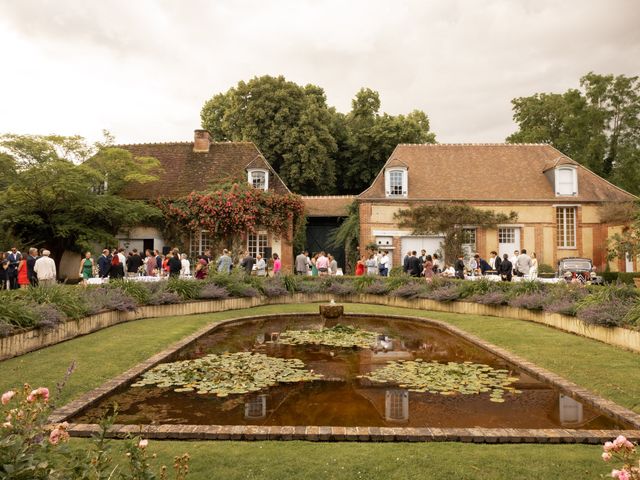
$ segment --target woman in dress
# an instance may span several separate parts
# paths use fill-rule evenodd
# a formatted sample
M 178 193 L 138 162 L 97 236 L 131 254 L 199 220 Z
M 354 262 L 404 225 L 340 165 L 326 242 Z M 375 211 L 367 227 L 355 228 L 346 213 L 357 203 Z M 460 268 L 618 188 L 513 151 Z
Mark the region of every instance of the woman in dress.
M 319 255 L 320 254 L 315 254 L 311 260 L 311 275 L 314 276 L 318 276 L 319 274 L 319 272 L 316 266 L 316 261 Z
M 534 280 L 537 279 L 538 275 L 538 262 L 537 257 L 535 252 L 534 251 L 531 255 L 531 266 L 529 276 L 530 280 Z
M 83 286 L 87 286 L 88 279 L 93 277 L 94 263 L 93 259 L 91 256 L 91 252 L 87 251 L 84 258 L 80 261 L 80 267 L 79 276 L 81 277 Z
M 186 253 L 182 253 L 184 254 L 181 254 L 181 265 L 180 276 L 183 277 L 191 276 L 190 268 L 190 264 L 187 258 L 187 257 Z
M 205 279 L 207 276 L 208 264 L 206 260 L 206 259 L 201 257 L 198 261 L 195 268 L 195 278 L 201 280 Z
M 425 261 L 423 265 L 423 270 L 422 274 L 429 283 L 432 279 L 434 274 L 433 265 L 433 260 L 431 255 L 426 255 Z
M 157 264 L 156 259 L 151 250 L 147 249 L 145 253 L 145 258 L 144 262 L 145 274 L 147 276 L 155 276 L 157 269 Z
M 274 276 L 278 276 L 280 275 L 281 267 L 281 259 L 280 261 L 279 256 L 277 253 L 273 253 L 273 272 Z
M 9 264 L 7 256 L 4 252 L 0 252 L 0 290 L 5 290 L 9 288 L 9 284 L 8 271 Z
M 360 276 L 364 275 L 365 271 L 365 264 L 364 257 L 362 257 L 357 260 L 355 271 L 355 276 Z
M 19 261 L 17 270 L 18 272 L 17 280 L 18 284 L 21 289 L 26 289 L 30 284 L 28 276 L 28 270 L 26 260 L 25 258 L 21 258 L 21 260 Z
M 373 254 L 371 254 L 367 260 L 366 259 L 365 265 L 367 269 L 367 275 L 377 275 L 378 273 L 378 268 L 377 263 Z

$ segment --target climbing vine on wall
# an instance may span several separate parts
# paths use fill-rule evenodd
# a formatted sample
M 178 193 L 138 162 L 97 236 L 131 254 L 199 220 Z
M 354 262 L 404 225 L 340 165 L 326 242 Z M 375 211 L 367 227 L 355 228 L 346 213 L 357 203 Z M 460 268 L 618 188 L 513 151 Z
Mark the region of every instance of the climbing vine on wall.
M 168 221 L 189 231 L 206 230 L 214 237 L 221 238 L 248 233 L 255 233 L 259 229 L 264 229 L 289 240 L 291 232 L 295 232 L 298 225 L 304 221 L 304 204 L 299 196 L 291 194 L 280 194 L 253 188 L 247 185 L 232 184 L 229 189 L 222 189 L 210 192 L 193 192 L 185 197 L 173 200 L 163 199 L 158 200 L 158 205 Z

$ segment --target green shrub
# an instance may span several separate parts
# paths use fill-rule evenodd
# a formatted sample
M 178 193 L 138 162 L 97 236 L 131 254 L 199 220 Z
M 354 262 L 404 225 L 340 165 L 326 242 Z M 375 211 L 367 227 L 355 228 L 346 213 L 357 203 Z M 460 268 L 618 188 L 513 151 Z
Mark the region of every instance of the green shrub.
M 167 291 L 169 291 L 178 294 L 182 300 L 192 300 L 197 299 L 203 286 L 203 282 L 176 278 L 170 278 L 167 283 Z
M 634 278 L 640 278 L 640 272 L 610 272 L 606 271 L 601 274 L 605 283 L 618 283 L 618 282 L 630 285 L 634 285 Z
M 636 328 L 640 327 L 640 300 L 637 300 L 623 318 L 623 324 L 625 324 Z
M 151 288 L 154 284 L 121 280 L 111 280 L 105 285 L 109 288 L 118 289 L 136 300 L 139 305 L 145 305 L 149 303 L 152 293 Z
M 298 276 L 290 274 L 280 276 L 283 285 L 289 293 L 295 293 L 298 289 Z
M 584 309 L 593 307 L 597 305 L 603 305 L 610 304 L 617 301 L 633 301 L 638 298 L 638 290 L 628 285 L 622 284 L 611 284 L 603 286 L 591 286 L 586 289 L 590 293 L 577 302 L 577 310 L 580 311 Z
M 353 279 L 353 286 L 355 287 L 356 291 L 362 293 L 370 286 L 380 278 L 383 277 L 369 276 L 364 275 L 362 276 L 358 276 Z
M 0 323 L 6 324 L 15 327 L 26 329 L 31 328 L 35 328 L 38 324 L 40 317 L 36 311 L 34 302 L 16 298 L 9 301 L 0 302 Z M 6 333 L 10 333 L 11 329 L 3 329 Z
M 58 285 L 43 287 L 29 288 L 25 290 L 20 290 L 19 293 L 24 298 L 39 304 L 53 304 L 68 317 L 72 319 L 77 319 L 86 316 L 90 310 L 85 296 L 83 290 L 75 286 Z
M 542 263 L 543 264 L 539 264 L 538 269 L 539 274 L 555 274 L 555 270 L 551 265 Z

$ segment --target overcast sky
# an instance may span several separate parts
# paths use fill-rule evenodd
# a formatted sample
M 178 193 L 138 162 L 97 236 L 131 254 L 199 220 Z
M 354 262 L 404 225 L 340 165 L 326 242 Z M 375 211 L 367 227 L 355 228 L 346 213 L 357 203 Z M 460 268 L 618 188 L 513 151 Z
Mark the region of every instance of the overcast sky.
M 640 75 L 640 0 L 519 0 L 361 1 L 103 0 L 0 0 L 0 133 L 80 134 L 92 140 L 99 139 L 102 129 L 109 129 L 119 143 L 189 140 L 200 123 L 199 111 L 206 99 L 256 75 L 281 75 L 300 84 L 313 83 L 324 88 L 329 104 L 346 113 L 356 90 L 366 86 L 381 92 L 382 110 L 392 114 L 405 113 L 417 108 L 426 112 L 439 142 L 500 142 L 514 130 L 510 99 L 539 92 L 559 92 L 578 86 L 579 78 L 588 72 Z

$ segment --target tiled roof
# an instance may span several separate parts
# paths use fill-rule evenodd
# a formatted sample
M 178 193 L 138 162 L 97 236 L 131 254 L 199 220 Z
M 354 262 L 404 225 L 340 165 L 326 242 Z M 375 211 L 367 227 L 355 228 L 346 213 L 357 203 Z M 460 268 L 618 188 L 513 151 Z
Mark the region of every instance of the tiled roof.
M 514 201 L 629 201 L 637 197 L 615 186 L 567 157 L 550 145 L 544 144 L 493 144 L 399 144 L 389 157 L 387 164 L 405 163 L 408 167 L 408 199 Z M 543 172 L 551 166 L 569 163 L 578 167 L 578 194 L 574 197 L 556 197 L 553 186 Z M 383 168 L 369 188 L 359 195 L 359 199 L 384 199 L 385 195 Z
M 347 210 L 349 205 L 355 200 L 356 196 L 303 196 L 302 199 L 305 206 L 305 215 L 313 217 L 338 217 L 347 216 Z
M 193 152 L 193 142 L 175 142 L 171 143 L 152 143 L 121 145 L 116 146 L 131 152 L 135 157 L 148 156 L 158 158 L 164 170 L 158 181 L 145 184 L 134 184 L 127 187 L 120 195 L 132 199 L 154 199 L 159 197 L 174 198 L 187 195 L 193 191 L 205 191 L 213 185 L 228 181 L 247 181 L 246 167 L 252 163 L 267 166 L 271 172 L 269 182 L 269 189 L 281 193 L 289 193 L 288 189 L 262 156 L 256 146 L 250 142 L 212 142 L 208 152 Z

